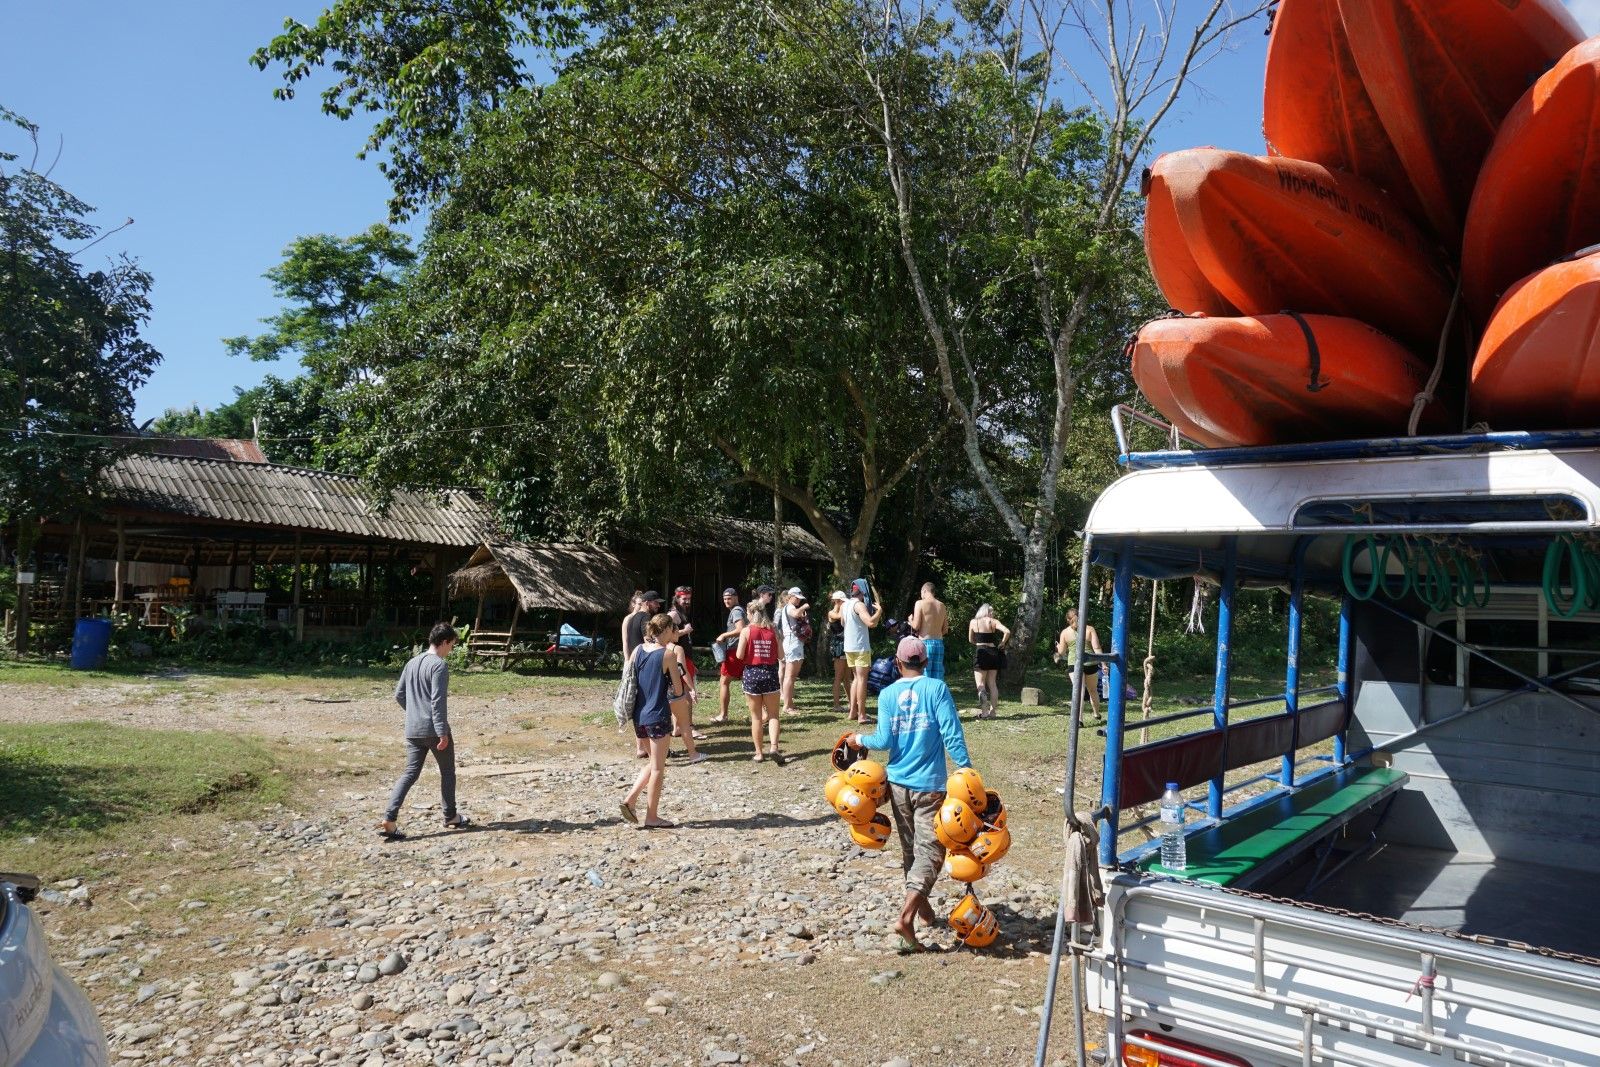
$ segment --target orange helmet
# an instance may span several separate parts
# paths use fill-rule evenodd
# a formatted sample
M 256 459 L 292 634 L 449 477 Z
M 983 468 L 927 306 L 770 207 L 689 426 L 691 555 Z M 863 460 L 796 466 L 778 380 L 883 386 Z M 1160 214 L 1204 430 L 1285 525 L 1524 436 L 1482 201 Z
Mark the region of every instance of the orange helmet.
M 861 759 L 851 764 L 845 775 L 848 782 L 867 795 L 877 804 L 881 804 L 887 797 L 888 789 L 886 770 L 883 765 L 870 759 Z
M 830 754 L 830 761 L 836 770 L 843 772 L 847 770 L 853 763 L 866 757 L 869 750 L 851 743 L 852 733 L 847 733 L 840 736 Z
M 833 802 L 834 810 L 849 823 L 855 826 L 861 826 L 871 821 L 876 811 L 876 806 L 867 795 L 849 784 L 845 784 L 836 792 Z
M 875 815 L 866 824 L 850 826 L 850 837 L 860 847 L 872 850 L 880 850 L 885 847 L 891 830 L 891 824 L 887 817 L 880 813 Z
M 978 834 L 980 827 L 978 816 L 971 807 L 958 797 L 949 796 L 941 806 L 936 822 L 936 830 L 943 830 L 943 835 L 938 838 L 950 848 L 949 842 L 953 841 L 957 846 L 965 846 Z
M 973 856 L 986 865 L 994 865 L 1005 855 L 1012 843 L 1009 830 L 1001 828 L 980 832 L 970 844 L 969 849 Z
M 994 941 L 998 933 L 998 924 L 992 912 L 980 903 L 972 893 L 968 892 L 958 903 L 948 917 L 948 923 L 960 942 L 971 947 L 985 947 Z
M 986 792 L 986 803 L 981 816 L 982 822 L 989 827 L 999 829 L 1005 828 L 1007 820 L 1004 806 L 998 793 L 991 790 Z
M 950 876 L 956 881 L 970 884 L 983 878 L 988 872 L 987 866 L 966 851 L 950 851 L 947 856 L 947 865 Z
M 969 767 L 958 769 L 947 778 L 946 791 L 949 797 L 960 799 L 975 812 L 982 812 L 986 805 L 986 792 L 981 778 L 975 770 Z
M 837 794 L 848 782 L 843 772 L 835 771 L 828 779 L 825 785 L 825 795 L 830 806 L 834 804 Z

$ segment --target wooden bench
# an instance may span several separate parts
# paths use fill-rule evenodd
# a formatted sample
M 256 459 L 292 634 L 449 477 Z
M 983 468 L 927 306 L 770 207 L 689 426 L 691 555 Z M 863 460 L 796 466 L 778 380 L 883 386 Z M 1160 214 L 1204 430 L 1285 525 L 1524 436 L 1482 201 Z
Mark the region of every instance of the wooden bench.
M 1331 837 L 1357 817 L 1393 799 L 1409 778 L 1405 773 L 1391 768 L 1351 767 L 1326 776 L 1215 826 L 1186 837 L 1186 869 L 1180 873 L 1161 866 L 1159 852 L 1153 852 L 1139 864 L 1150 872 L 1242 888 L 1259 883 L 1320 842 L 1329 842 L 1311 882 L 1315 885 L 1331 850 Z

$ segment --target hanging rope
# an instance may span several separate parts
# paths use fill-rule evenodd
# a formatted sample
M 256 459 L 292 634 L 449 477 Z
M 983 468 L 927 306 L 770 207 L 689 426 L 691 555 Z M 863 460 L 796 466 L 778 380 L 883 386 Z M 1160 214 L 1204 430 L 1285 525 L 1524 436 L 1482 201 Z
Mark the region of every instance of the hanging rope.
M 1155 633 L 1160 581 L 1151 581 L 1151 605 L 1146 654 L 1143 663 L 1143 689 L 1141 705 L 1143 719 L 1147 720 L 1152 717 L 1153 687 L 1155 660 L 1153 645 Z M 1145 743 L 1148 739 L 1148 726 L 1141 726 L 1140 743 Z
M 1189 601 L 1189 618 L 1184 624 L 1184 633 L 1205 633 L 1205 597 L 1200 596 L 1200 580 L 1195 578 L 1195 599 Z
M 1447 351 L 1461 296 L 1461 285 L 1458 281 L 1439 340 L 1435 364 L 1423 390 L 1415 395 L 1413 406 L 1409 419 L 1407 435 L 1413 437 L 1417 435 L 1420 420 L 1424 411 L 1433 401 L 1444 369 Z

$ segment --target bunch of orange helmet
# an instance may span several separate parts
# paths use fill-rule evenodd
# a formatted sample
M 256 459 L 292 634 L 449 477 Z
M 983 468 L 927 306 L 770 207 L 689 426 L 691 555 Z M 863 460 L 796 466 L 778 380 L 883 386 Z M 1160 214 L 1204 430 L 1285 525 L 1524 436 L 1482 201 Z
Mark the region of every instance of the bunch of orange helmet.
M 977 770 L 961 767 L 947 778 L 946 797 L 935 822 L 935 835 L 947 851 L 946 870 L 954 880 L 966 884 L 967 891 L 947 919 L 960 942 L 971 947 L 986 947 L 998 936 L 998 923 L 992 911 L 979 902 L 971 885 L 984 877 L 1007 852 L 1012 842 L 1000 794 L 986 789 Z M 824 787 L 828 803 L 842 817 L 855 844 L 869 850 L 883 850 L 890 835 L 891 821 L 879 809 L 889 796 L 885 766 L 866 757 L 866 751 L 849 743 L 849 735 L 844 735 L 832 751 L 835 770 Z

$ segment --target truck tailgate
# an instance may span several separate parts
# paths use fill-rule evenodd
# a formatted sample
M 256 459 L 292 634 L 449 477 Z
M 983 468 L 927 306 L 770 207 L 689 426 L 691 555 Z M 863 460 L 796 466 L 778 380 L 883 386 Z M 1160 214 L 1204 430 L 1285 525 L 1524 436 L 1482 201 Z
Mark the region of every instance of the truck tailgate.
M 1109 885 L 1100 952 L 1090 961 L 1089 1006 L 1111 1017 L 1107 1028 L 1114 1042 L 1132 1024 L 1172 1026 L 1174 1035 L 1239 1052 L 1256 1067 L 1302 1064 L 1348 1064 L 1354 1067 L 1408 1067 L 1457 1063 L 1541 1067 L 1600 1064 L 1600 966 L 1350 915 L 1336 914 L 1196 884 L 1119 878 Z

